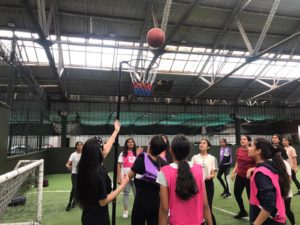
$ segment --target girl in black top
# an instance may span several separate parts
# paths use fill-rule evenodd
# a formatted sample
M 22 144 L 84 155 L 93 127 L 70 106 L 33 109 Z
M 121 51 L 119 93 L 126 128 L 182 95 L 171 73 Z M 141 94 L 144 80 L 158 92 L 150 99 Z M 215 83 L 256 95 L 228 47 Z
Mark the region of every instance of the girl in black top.
M 160 187 L 156 180 L 158 174 L 159 168 L 167 164 L 166 161 L 159 157 L 159 154 L 166 149 L 166 144 L 164 140 L 161 135 L 156 135 L 151 138 L 147 152 L 139 154 L 133 166 L 128 174 L 129 178 L 136 177 L 134 178 L 136 189 L 136 194 L 132 211 L 131 225 L 145 225 L 147 220 L 147 225 L 158 225 L 158 217 L 160 201 L 159 200 L 159 193 Z
M 105 145 L 99 137 L 92 138 L 86 141 L 83 147 L 81 159 L 78 166 L 77 185 L 77 195 L 80 205 L 83 209 L 81 220 L 83 225 L 110 225 L 108 209 L 108 203 L 112 201 L 124 188 L 129 181 L 128 176 L 124 175 L 120 185 L 115 191 L 111 192 L 111 181 L 103 165 L 103 160 L 109 152 L 119 131 L 120 127 L 119 121 L 116 120 L 114 124 L 115 130 Z

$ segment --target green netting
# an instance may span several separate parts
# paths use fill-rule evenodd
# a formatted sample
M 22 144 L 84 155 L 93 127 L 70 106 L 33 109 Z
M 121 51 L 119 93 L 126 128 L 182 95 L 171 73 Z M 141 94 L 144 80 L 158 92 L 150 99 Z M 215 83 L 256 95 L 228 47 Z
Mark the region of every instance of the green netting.
M 120 112 L 120 120 L 123 126 L 148 126 L 152 125 L 181 126 L 200 127 L 204 126 L 208 127 L 224 125 L 234 122 L 232 118 L 227 114 L 200 114 L 194 113 L 186 114 L 188 113 L 159 112 L 155 113 L 143 112 Z M 116 116 L 116 112 L 106 111 L 86 111 L 84 112 L 73 112 L 68 115 L 68 122 L 77 122 L 83 125 L 91 126 L 112 125 Z M 279 116 L 260 114 L 251 114 L 253 115 L 243 116 L 239 118 L 242 120 L 248 120 L 252 122 L 257 121 L 273 120 L 277 120 L 284 119 L 284 116 Z M 61 122 L 61 118 L 58 113 L 50 113 L 50 121 L 55 122 Z

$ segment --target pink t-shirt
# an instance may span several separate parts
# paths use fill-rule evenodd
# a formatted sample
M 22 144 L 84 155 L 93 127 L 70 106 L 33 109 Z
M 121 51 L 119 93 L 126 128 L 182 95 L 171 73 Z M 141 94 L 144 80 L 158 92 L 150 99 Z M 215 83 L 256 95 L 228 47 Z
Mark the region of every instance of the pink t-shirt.
M 127 153 L 127 155 L 125 158 L 123 155 L 123 151 L 120 155 L 118 161 L 120 163 L 122 163 L 122 167 L 125 168 L 131 168 L 133 165 L 135 161 L 136 157 L 130 149 Z
M 170 165 L 162 167 L 161 169 L 166 179 L 168 187 L 169 193 L 170 222 L 170 224 L 175 225 L 200 225 L 203 221 L 203 191 L 205 187 L 203 179 L 203 174 L 201 165 L 194 164 L 191 168 L 191 171 L 194 176 L 197 185 L 199 190 L 197 194 L 190 199 L 186 201 L 182 200 L 175 192 L 176 188 L 176 182 L 178 169 L 171 166 Z

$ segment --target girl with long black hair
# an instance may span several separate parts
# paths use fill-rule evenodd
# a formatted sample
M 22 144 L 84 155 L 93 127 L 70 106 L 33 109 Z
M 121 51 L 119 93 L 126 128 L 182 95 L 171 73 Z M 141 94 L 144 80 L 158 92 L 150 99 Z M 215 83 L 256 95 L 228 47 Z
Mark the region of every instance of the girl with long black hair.
M 129 180 L 127 175 L 125 174 L 121 181 L 120 186 L 113 192 L 111 186 L 111 181 L 103 165 L 103 161 L 106 156 L 110 152 L 111 148 L 120 129 L 120 124 L 117 119 L 114 124 L 114 131 L 105 145 L 101 138 L 97 137 L 87 140 L 84 144 L 81 158 L 78 165 L 77 186 L 77 198 L 80 205 L 83 210 L 81 220 L 83 225 L 110 225 L 108 209 L 108 203 L 115 199 L 120 192 L 124 189 Z
M 284 196 L 287 196 L 290 188 L 290 183 L 286 168 L 281 156 L 280 146 L 275 146 L 269 141 L 263 138 L 257 138 L 249 148 L 248 155 L 256 161 L 255 169 L 251 178 L 250 185 L 250 222 L 254 225 L 286 225 L 286 215 L 284 201 Z
M 193 224 L 202 224 L 204 219 L 207 225 L 212 225 L 211 215 L 206 194 L 206 190 L 203 177 L 203 173 L 201 165 L 193 164 L 186 159 L 191 149 L 191 145 L 186 137 L 182 135 L 178 135 L 173 139 L 171 147 L 171 152 L 173 156 L 174 162 L 167 166 L 161 168 L 157 180 L 160 185 L 160 202 L 159 221 L 159 225 L 167 225 L 168 212 L 170 211 L 170 225 Z

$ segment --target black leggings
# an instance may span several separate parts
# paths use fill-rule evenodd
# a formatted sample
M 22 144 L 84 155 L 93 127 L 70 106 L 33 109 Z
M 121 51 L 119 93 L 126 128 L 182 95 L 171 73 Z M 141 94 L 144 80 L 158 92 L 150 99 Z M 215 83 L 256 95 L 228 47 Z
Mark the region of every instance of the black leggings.
M 226 166 L 222 165 L 224 166 L 220 166 L 217 176 L 218 179 L 223 187 L 225 193 L 230 194 L 229 185 L 227 179 L 228 174 L 229 176 L 230 169 L 230 165 L 224 165 Z M 222 176 L 224 173 L 225 182 L 223 181 Z
M 212 219 L 213 223 L 213 225 L 216 225 L 216 221 L 212 210 L 212 206 L 214 194 L 214 183 L 212 179 L 210 180 L 205 180 L 205 183 L 207 195 L 208 202 L 211 212 Z
M 239 207 L 241 212 L 245 211 L 245 208 L 243 203 L 242 194 L 244 190 L 244 188 L 246 188 L 248 200 L 250 196 L 250 180 L 245 177 L 242 177 L 238 175 L 236 175 L 234 186 L 234 195 Z
M 132 212 L 131 221 L 131 225 L 145 225 L 147 221 L 147 225 L 158 225 L 159 207 L 159 198 L 155 199 L 148 196 L 142 196 L 138 194 L 137 194 L 135 198 L 133 207 Z
M 294 214 L 291 209 L 290 207 L 291 203 L 291 198 L 285 198 L 284 201 L 285 205 L 286 213 L 287 216 L 290 221 L 291 224 L 294 225 L 295 225 L 295 219 Z
M 298 191 L 300 191 L 300 184 L 298 180 L 297 181 L 296 172 L 295 174 L 294 170 L 292 170 L 292 179 L 296 186 Z
M 75 204 L 76 202 L 76 188 L 77 178 L 77 174 L 72 174 L 71 177 L 72 184 L 72 188 L 70 193 L 69 202 L 68 204 L 71 205 L 72 203 Z

